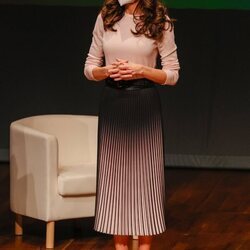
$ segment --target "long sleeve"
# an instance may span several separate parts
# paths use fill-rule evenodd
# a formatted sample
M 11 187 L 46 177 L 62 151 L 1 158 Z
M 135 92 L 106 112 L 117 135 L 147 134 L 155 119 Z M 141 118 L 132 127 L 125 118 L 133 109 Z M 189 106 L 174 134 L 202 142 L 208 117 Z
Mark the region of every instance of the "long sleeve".
M 167 77 L 165 82 L 164 85 L 170 84 L 174 84 L 178 81 L 179 77 L 179 71 L 180 67 L 177 55 L 177 47 L 175 42 L 174 29 L 172 29 L 172 31 L 168 30 L 164 31 L 164 33 L 163 38 L 161 42 L 158 42 L 158 49 L 160 56 L 161 60 L 162 70 L 166 72 Z
M 84 75 L 85 75 L 87 79 L 97 81 L 94 77 L 92 72 L 94 68 L 99 66 L 99 67 L 103 65 L 104 52 L 103 51 L 103 34 L 104 32 L 103 21 L 100 13 L 97 17 L 94 28 L 93 32 L 92 41 L 85 63 L 84 70 Z

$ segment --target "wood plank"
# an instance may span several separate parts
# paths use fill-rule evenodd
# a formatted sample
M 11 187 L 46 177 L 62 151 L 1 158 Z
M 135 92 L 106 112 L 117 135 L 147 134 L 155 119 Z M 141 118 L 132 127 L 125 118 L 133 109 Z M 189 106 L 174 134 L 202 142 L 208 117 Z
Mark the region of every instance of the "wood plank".
M 152 245 L 152 250 L 165 250 L 169 249 L 178 250 L 250 250 L 250 244 L 250 171 L 202 169 L 165 168 L 167 204 L 167 231 L 154 237 Z M 9 204 L 9 165 L 0 163 L 0 179 L 1 183 L 0 196 L 0 249 L 45 249 L 45 235 L 46 223 L 42 221 L 26 217 L 23 218 L 24 228 L 24 236 L 14 236 L 14 214 L 10 211 Z M 113 242 L 113 236 L 97 232 L 93 230 L 94 218 L 85 218 L 66 220 L 56 222 L 55 231 L 55 249 L 64 249 L 81 250 L 100 249 L 105 250 L 114 249 Z M 130 239 L 130 249 L 134 250 L 138 248 L 138 241 Z

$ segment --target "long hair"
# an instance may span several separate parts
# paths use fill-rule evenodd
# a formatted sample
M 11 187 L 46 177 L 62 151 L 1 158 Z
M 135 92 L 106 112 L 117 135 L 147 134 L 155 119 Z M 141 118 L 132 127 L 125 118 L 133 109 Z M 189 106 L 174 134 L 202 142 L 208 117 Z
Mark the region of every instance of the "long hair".
M 172 30 L 173 26 L 173 21 L 168 17 L 168 13 L 167 9 L 161 0 L 139 0 L 135 10 L 133 14 L 133 18 L 136 24 L 135 27 L 135 31 L 131 30 L 131 31 L 135 36 L 139 36 L 144 34 L 147 38 L 155 39 L 160 41 L 163 36 L 163 30 L 168 30 L 168 29 Z M 104 25 L 104 30 L 110 30 L 115 32 L 114 25 L 117 22 L 124 16 L 125 12 L 125 6 L 120 6 L 118 0 L 105 0 L 101 10 L 101 13 Z M 137 15 L 138 9 L 143 15 Z

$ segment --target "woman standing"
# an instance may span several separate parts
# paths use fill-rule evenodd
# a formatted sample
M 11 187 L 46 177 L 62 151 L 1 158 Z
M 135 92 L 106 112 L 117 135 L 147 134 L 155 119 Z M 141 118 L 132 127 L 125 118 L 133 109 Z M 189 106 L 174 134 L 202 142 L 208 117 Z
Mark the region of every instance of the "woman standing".
M 129 235 L 139 235 L 139 250 L 150 250 L 153 235 L 159 234 L 166 231 L 164 159 L 162 117 L 160 100 L 156 85 L 175 85 L 179 76 L 179 65 L 174 37 L 173 25 L 167 14 L 166 7 L 158 0 L 106 0 L 97 18 L 93 32 L 92 43 L 85 63 L 84 74 L 90 80 L 96 81 L 105 80 L 105 85 L 101 96 L 99 112 L 96 204 L 95 211 L 95 222 L 94 229 L 100 232 L 114 235 L 115 249 L 128 249 Z M 156 59 L 159 53 L 163 69 L 156 69 Z

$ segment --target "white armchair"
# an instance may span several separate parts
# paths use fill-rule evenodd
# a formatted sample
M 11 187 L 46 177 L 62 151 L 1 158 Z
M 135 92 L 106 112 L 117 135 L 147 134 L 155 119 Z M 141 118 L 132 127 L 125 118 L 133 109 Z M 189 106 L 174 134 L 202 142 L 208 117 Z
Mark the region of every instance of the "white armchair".
M 45 221 L 47 223 L 46 242 L 46 248 L 54 248 L 54 235 L 55 221 L 59 220 L 94 216 L 96 185 L 97 140 L 98 120 L 98 116 L 78 115 L 41 115 L 22 119 L 12 122 L 10 128 L 10 208 L 16 214 L 15 231 L 17 235 L 23 235 L 22 220 L 22 215 L 31 217 Z

